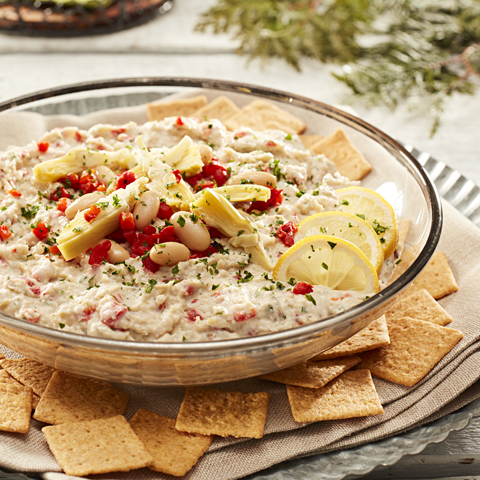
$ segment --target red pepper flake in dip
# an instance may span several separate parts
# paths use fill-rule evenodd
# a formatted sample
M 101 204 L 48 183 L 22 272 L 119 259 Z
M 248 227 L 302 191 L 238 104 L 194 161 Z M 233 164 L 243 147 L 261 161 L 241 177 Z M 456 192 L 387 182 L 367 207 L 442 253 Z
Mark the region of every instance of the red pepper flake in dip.
M 172 172 L 174 175 L 176 179 L 176 182 L 177 184 L 180 183 L 183 178 L 181 173 L 180 170 L 176 169 L 177 170 L 173 170 Z
M 294 237 L 298 230 L 297 226 L 294 222 L 290 221 L 280 226 L 277 230 L 276 235 L 285 245 L 289 247 L 294 244 Z
M 135 221 L 132 213 L 130 212 L 125 212 L 127 213 L 122 212 L 121 214 L 120 212 L 120 228 L 123 230 L 127 230 L 134 229 L 135 227 Z
M 90 255 L 89 261 L 89 265 L 98 265 L 103 262 L 108 260 L 108 253 L 110 249 L 112 244 L 109 240 L 105 240 L 105 241 L 94 247 Z
M 49 148 L 49 142 L 38 142 L 37 145 L 38 151 L 42 152 L 43 153 L 47 152 Z
M 9 194 L 15 197 L 20 197 L 22 196 L 21 192 L 17 191 L 19 190 L 13 189 L 8 191 Z
M 32 225 L 32 230 L 35 236 L 40 240 L 44 240 L 48 237 L 49 233 L 49 228 L 44 222 L 40 221 L 35 225 Z
M 12 235 L 12 233 L 6 225 L 0 225 L 0 238 L 3 240 L 5 240 L 11 237 Z

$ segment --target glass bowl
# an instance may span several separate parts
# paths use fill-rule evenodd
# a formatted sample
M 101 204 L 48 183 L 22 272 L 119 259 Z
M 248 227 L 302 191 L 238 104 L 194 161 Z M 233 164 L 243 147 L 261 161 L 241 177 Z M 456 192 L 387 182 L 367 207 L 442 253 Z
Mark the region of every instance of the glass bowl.
M 299 96 L 267 88 L 218 80 L 178 78 L 133 78 L 79 84 L 43 91 L 0 103 L 0 119 L 9 130 L 4 115 L 23 116 L 26 123 L 32 115 L 44 114 L 38 136 L 51 128 L 77 124 L 85 129 L 97 123 L 125 123 L 131 120 L 141 123 L 147 121 L 144 103 L 172 94 L 191 95 L 205 94 L 210 100 L 221 94 L 228 96 L 241 107 L 257 98 L 267 99 L 303 119 L 308 126 L 306 133 L 327 135 L 338 127 L 342 127 L 355 145 L 373 165 L 373 170 L 361 184 L 379 192 L 391 203 L 400 219 L 409 219 L 411 223 L 401 274 L 382 291 L 360 304 L 332 317 L 292 329 L 266 335 L 232 340 L 194 343 L 156 343 L 121 341 L 77 335 L 51 329 L 0 313 L 0 336 L 2 343 L 21 354 L 59 369 L 114 382 L 161 386 L 204 385 L 241 379 L 271 372 L 305 360 L 345 340 L 380 316 L 398 300 L 399 294 L 408 287 L 429 261 L 438 243 L 442 225 L 442 210 L 438 193 L 420 163 L 396 141 L 378 129 L 356 117 L 332 106 Z M 26 133 L 13 129 L 2 136 L 19 146 L 32 140 L 32 131 Z M 1 151 L 8 145 L 0 145 Z M 71 116 L 88 114 L 83 117 Z

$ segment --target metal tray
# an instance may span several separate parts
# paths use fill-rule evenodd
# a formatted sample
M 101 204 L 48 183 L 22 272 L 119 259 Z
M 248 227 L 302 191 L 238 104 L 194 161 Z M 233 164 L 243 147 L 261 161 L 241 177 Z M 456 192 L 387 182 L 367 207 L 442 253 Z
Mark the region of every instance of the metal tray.
M 289 480 L 295 478 L 301 478 L 307 480 L 331 480 L 354 479 L 371 471 L 378 466 L 387 466 L 398 462 L 403 456 L 420 453 L 428 444 L 443 442 L 451 432 L 465 428 L 473 417 L 480 416 L 480 398 L 458 411 L 429 424 L 383 440 L 351 449 L 287 461 L 245 478 L 249 480 Z M 434 182 L 441 196 L 448 201 L 475 224 L 480 226 L 480 188 L 473 182 L 454 169 L 410 145 L 405 145 L 406 149 L 414 155 L 424 167 Z M 148 92 L 98 98 L 84 98 L 38 107 L 31 110 L 41 114 L 50 115 L 67 113 L 81 115 L 94 111 L 112 108 L 134 106 L 146 103 L 165 95 L 165 93 Z M 31 473 L 27 474 L 8 472 L 0 469 L 0 479 L 19 480 L 27 480 L 41 478 Z

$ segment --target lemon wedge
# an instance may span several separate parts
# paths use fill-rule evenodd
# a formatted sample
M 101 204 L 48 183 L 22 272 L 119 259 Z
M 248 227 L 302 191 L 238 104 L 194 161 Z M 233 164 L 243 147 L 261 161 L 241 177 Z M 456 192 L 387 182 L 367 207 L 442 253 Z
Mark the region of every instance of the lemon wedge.
M 298 226 L 298 232 L 304 237 L 322 234 L 338 237 L 350 242 L 361 250 L 379 273 L 383 265 L 384 257 L 384 253 L 383 248 L 378 236 L 371 226 L 364 220 L 355 215 L 346 212 L 330 211 L 314 214 L 304 219 Z
M 392 206 L 379 194 L 372 190 L 362 187 L 356 186 L 337 190 L 336 194 L 340 201 L 342 211 L 356 215 L 365 220 L 374 229 L 378 236 L 382 245 L 385 259 L 391 256 L 398 245 L 399 237 L 395 213 Z
M 353 244 L 343 239 L 326 235 L 317 235 L 307 237 L 295 244 L 280 257 L 273 271 L 273 279 L 285 282 L 292 278 L 298 281 L 304 281 L 314 285 L 324 285 L 335 290 L 345 290 L 358 292 L 364 294 L 373 294 L 379 291 L 378 277 L 375 269 L 366 256 Z

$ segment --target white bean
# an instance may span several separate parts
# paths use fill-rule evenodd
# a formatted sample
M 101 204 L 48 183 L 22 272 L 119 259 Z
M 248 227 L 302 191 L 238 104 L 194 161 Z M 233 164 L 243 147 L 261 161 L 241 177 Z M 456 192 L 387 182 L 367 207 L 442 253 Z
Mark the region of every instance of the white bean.
M 133 216 L 135 220 L 136 228 L 139 230 L 143 230 L 147 226 L 151 224 L 151 222 L 157 218 L 157 216 L 160 204 L 160 200 L 159 195 L 152 191 L 147 191 L 140 195 L 140 199 L 136 204 L 133 211 Z
M 103 198 L 105 198 L 105 194 L 101 192 L 92 192 L 82 196 L 76 200 L 65 210 L 65 214 L 68 219 L 73 219 L 78 212 L 86 209 L 93 205 Z
M 98 182 L 100 182 L 104 184 L 104 185 L 108 187 L 111 181 L 115 179 L 115 175 L 113 171 L 108 167 L 104 165 L 100 165 L 102 166 L 95 167 L 95 176 Z
M 155 263 L 159 265 L 174 265 L 179 263 L 179 262 L 188 260 L 190 254 L 190 250 L 184 245 L 180 243 L 174 242 L 166 242 L 166 243 L 154 245 L 150 251 L 149 256 L 151 260 Z
M 213 156 L 213 152 L 210 146 L 206 145 L 199 145 L 199 150 L 202 160 L 205 165 L 209 163 L 212 160 Z
M 110 239 L 111 244 L 111 248 L 108 252 L 108 261 L 111 263 L 118 263 L 123 262 L 130 258 L 130 254 L 127 250 L 117 243 L 111 240 Z
M 210 234 L 207 228 L 197 217 L 186 211 L 179 211 L 172 215 L 170 221 L 173 225 L 176 234 L 182 243 L 187 246 L 190 250 L 199 251 L 204 251 L 210 246 L 211 238 Z M 195 222 L 192 218 L 197 220 Z
M 242 180 L 246 180 L 248 182 L 253 182 L 253 184 L 259 185 L 267 187 L 274 187 L 276 183 L 276 177 L 270 173 L 259 171 L 252 171 L 241 174 L 232 176 L 227 182 L 227 185 L 237 185 L 242 184 Z

